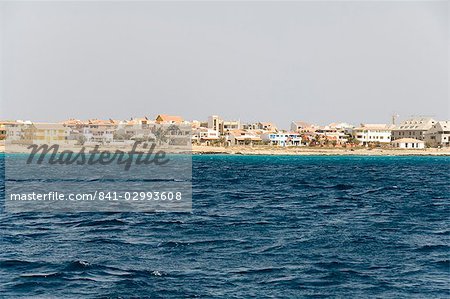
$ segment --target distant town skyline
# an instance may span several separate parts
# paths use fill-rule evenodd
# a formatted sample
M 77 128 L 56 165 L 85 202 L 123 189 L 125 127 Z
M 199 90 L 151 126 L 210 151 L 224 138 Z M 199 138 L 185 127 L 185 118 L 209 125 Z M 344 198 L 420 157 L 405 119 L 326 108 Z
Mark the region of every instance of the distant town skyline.
M 338 120 L 322 123 L 315 121 L 310 121 L 303 119 L 296 119 L 288 120 L 286 124 L 279 124 L 273 121 L 265 119 L 263 120 L 257 120 L 249 121 L 242 118 L 224 118 L 220 115 L 216 114 L 212 114 L 207 117 L 199 119 L 187 119 L 180 115 L 176 115 L 187 122 L 192 123 L 196 121 L 200 123 L 208 123 L 210 116 L 217 116 L 221 119 L 227 121 L 238 121 L 241 125 L 248 124 L 254 124 L 262 122 L 269 122 L 274 124 L 280 130 L 289 130 L 289 128 L 293 122 L 304 122 L 312 125 L 325 126 L 332 124 L 342 124 L 346 123 L 357 127 L 364 124 L 384 124 L 389 125 L 393 124 L 398 125 L 405 120 L 417 118 L 432 118 L 438 121 L 444 121 L 444 119 L 437 119 L 432 115 L 411 115 L 407 117 L 402 117 L 397 114 L 391 115 L 390 121 L 374 122 L 364 122 L 354 123 L 343 120 Z M 64 119 L 55 120 L 31 119 L 23 118 L 19 119 L 5 118 L 0 120 L 0 121 L 19 121 L 37 123 L 62 123 L 71 120 L 78 120 L 82 121 L 95 120 L 101 120 L 108 121 L 106 120 L 123 121 L 138 120 L 147 117 L 149 121 L 154 121 L 160 115 L 166 115 L 172 117 L 167 114 L 161 113 L 159 114 L 149 114 L 134 116 L 129 116 L 131 117 L 117 119 L 109 117 L 95 117 L 87 118 L 71 116 Z
M 273 122 L 281 128 L 288 128 L 291 121 L 300 120 L 324 125 L 331 122 L 366 123 L 390 123 L 392 114 L 397 112 L 400 121 L 417 115 L 443 120 L 449 119 L 449 36 L 448 19 L 449 5 L 447 1 L 361 2 L 78 2 L 11 2 L 0 2 L 1 81 L 0 118 L 58 122 L 71 117 L 80 118 L 127 119 L 131 117 L 154 116 L 161 113 L 179 115 L 188 120 L 206 120 L 209 115 L 216 114 L 226 119 L 248 122 L 264 121 Z

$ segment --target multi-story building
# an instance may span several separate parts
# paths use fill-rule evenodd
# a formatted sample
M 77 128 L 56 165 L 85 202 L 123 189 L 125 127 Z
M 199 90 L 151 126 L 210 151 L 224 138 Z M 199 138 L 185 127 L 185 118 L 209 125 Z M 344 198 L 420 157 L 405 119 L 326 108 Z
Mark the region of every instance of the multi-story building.
M 219 140 L 220 138 L 219 133 L 215 130 L 208 128 L 198 127 L 200 128 L 197 128 L 193 131 L 192 142 L 195 143 L 202 145 L 210 145 L 214 142 Z
M 223 131 L 223 126 L 221 129 L 221 125 L 222 121 L 218 115 L 212 115 L 208 117 L 208 128 L 209 128 L 219 133 L 222 131 Z
M 67 143 L 67 138 L 69 134 L 69 129 L 61 124 L 55 123 L 34 123 L 26 127 L 23 131 L 23 141 L 28 143 L 41 144 L 60 144 Z
M 439 121 L 435 124 L 433 124 L 431 128 L 426 132 L 424 136 L 425 136 L 424 140 L 428 145 L 433 146 L 446 146 L 446 147 L 450 146 L 450 121 Z
M 89 143 L 99 143 L 104 144 L 113 142 L 114 138 L 114 134 L 118 126 L 119 122 L 112 120 L 106 120 L 90 119 L 82 129 L 81 133 L 83 134 L 86 140 L 85 141 Z
M 394 126 L 385 124 L 361 124 L 361 126 L 354 129 L 352 133 L 353 137 L 359 141 L 363 145 L 367 145 L 373 143 L 378 143 L 387 144 L 391 142 L 391 133 Z
M 208 117 L 208 125 L 207 127 L 218 132 L 219 135 L 225 135 L 226 132 L 234 130 L 238 130 L 242 128 L 241 127 L 240 121 L 226 121 L 222 119 L 217 115 L 212 115 Z
M 431 129 L 434 124 L 436 124 L 435 120 L 429 117 L 419 117 L 415 118 L 407 119 L 400 124 L 395 127 L 392 131 L 392 140 L 404 138 L 412 138 L 420 140 L 424 140 L 426 132 Z

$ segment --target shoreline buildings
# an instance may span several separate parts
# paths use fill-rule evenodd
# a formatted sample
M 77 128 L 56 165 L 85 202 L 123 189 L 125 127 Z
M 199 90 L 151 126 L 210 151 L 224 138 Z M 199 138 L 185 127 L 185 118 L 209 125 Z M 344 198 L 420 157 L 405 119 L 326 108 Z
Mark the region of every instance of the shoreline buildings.
M 424 141 L 412 138 L 402 138 L 393 141 L 392 144 L 394 148 L 409 149 L 421 149 L 425 148 L 425 143 Z
M 132 118 L 128 120 L 107 120 L 91 119 L 84 121 L 72 118 L 57 124 L 36 123 L 29 121 L 0 121 L 0 139 L 6 139 L 12 143 L 20 143 L 31 136 L 38 142 L 47 143 L 56 142 L 60 143 L 89 145 L 102 144 L 118 145 L 141 141 L 167 140 L 168 143 L 176 143 L 178 136 L 184 136 L 189 135 L 192 144 L 211 146 L 233 146 L 237 145 L 250 146 L 262 145 L 280 147 L 297 147 L 301 146 L 330 147 L 351 147 L 359 145 L 368 147 L 391 146 L 398 148 L 414 148 L 450 146 L 450 121 L 437 121 L 428 117 L 421 117 L 408 119 L 397 125 L 383 124 L 362 124 L 357 127 L 347 123 L 333 123 L 323 126 L 316 125 L 301 121 L 291 121 L 290 130 L 281 130 L 274 123 L 261 121 L 253 123 L 243 123 L 239 120 L 225 120 L 217 115 L 210 115 L 206 121 L 185 121 L 182 117 L 164 114 L 159 114 L 153 119 L 148 117 Z M 165 125 L 171 137 L 166 139 L 158 127 Z
M 371 143 L 376 143 L 376 142 L 384 144 L 389 144 L 391 141 L 391 137 L 392 131 L 395 127 L 394 125 L 380 124 L 361 124 L 361 126 L 353 129 L 353 135 L 355 139 L 359 141 L 363 146 L 368 145 Z
M 431 146 L 446 146 L 446 147 L 450 146 L 450 121 L 438 121 L 437 123 L 433 124 L 431 128 L 424 134 L 425 138 L 425 142 L 429 144 Z
M 402 122 L 392 130 L 392 140 L 403 138 L 414 138 L 420 140 L 424 140 L 424 136 L 427 131 L 431 129 L 436 122 L 434 119 L 427 117 L 420 117 L 408 119 Z

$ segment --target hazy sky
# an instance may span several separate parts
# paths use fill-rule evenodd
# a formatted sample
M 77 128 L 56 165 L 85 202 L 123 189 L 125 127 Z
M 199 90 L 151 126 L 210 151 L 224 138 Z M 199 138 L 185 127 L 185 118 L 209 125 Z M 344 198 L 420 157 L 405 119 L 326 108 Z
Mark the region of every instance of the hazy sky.
M 391 113 L 397 112 L 402 119 L 412 115 L 432 115 L 439 119 L 449 119 L 449 1 L 401 2 L 58 2 L 3 2 L 0 9 L 2 73 L 0 117 L 10 119 L 29 119 L 37 121 L 60 121 L 69 117 L 126 119 L 132 116 L 154 116 L 159 113 L 182 115 L 186 119 L 206 119 L 209 114 L 218 114 L 225 118 L 247 121 L 273 121 L 280 127 L 287 128 L 291 120 L 304 120 L 320 124 L 336 121 L 345 121 L 356 124 L 363 122 L 389 122 Z

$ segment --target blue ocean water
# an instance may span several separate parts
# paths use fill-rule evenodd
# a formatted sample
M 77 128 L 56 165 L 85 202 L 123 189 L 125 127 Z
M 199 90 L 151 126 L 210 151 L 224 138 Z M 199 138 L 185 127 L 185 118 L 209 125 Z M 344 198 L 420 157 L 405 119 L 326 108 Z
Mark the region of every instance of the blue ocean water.
M 30 213 L 0 215 L 0 297 L 99 297 L 122 298 L 132 297 L 177 298 L 193 297 L 256 298 L 343 297 L 448 298 L 450 294 L 450 157 L 393 157 L 243 156 L 206 155 L 193 157 L 193 213 L 92 213 L 57 215 Z

